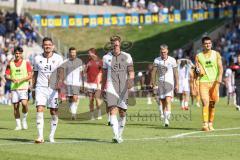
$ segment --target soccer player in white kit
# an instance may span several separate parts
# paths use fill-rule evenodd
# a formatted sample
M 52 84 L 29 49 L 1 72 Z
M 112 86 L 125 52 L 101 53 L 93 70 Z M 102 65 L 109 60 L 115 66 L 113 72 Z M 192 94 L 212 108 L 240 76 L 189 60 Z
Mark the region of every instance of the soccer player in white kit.
M 158 89 L 159 99 L 161 102 L 163 107 L 164 115 L 164 126 L 167 127 L 169 126 L 169 122 L 171 113 L 171 105 L 172 99 L 174 96 L 174 88 L 177 93 L 178 89 L 178 82 L 177 63 L 174 57 L 168 56 L 168 47 L 166 44 L 162 44 L 161 46 L 160 44 L 160 56 L 155 59 L 153 64 L 154 66 L 152 73 L 152 78 L 151 82 L 154 87 L 155 88 L 156 88 L 155 84 L 156 78 L 156 74 L 157 70 L 159 72 L 158 83 Z
M 49 140 L 52 144 L 54 141 L 54 137 L 58 122 L 58 87 L 57 87 L 60 82 L 59 78 L 58 69 L 61 64 L 62 64 L 63 60 L 61 56 L 54 52 L 54 46 L 51 38 L 46 37 L 43 39 L 43 43 L 42 46 L 44 51 L 42 54 L 38 55 L 34 58 L 34 70 L 33 87 L 35 88 L 36 100 L 36 106 L 37 110 L 36 121 L 38 133 L 38 137 L 35 141 L 35 143 L 43 143 L 44 141 L 43 129 L 44 127 L 44 109 L 46 105 L 50 110 L 51 118 L 52 116 L 51 123 L 51 129 L 49 137 Z
M 66 78 L 64 82 L 67 86 L 66 88 L 66 92 L 69 102 L 69 107 L 72 115 L 71 119 L 74 120 L 76 120 L 77 116 L 77 112 L 78 104 L 79 99 L 80 91 L 83 90 L 84 84 L 83 75 L 83 71 L 84 67 L 83 63 L 81 59 L 77 58 L 77 52 L 76 48 L 72 47 L 70 47 L 69 50 L 69 58 L 65 60 L 63 64 L 61 65 L 64 69 L 64 74 Z
M 188 110 L 188 106 L 190 90 L 190 81 L 191 67 L 188 61 L 189 60 L 184 59 L 180 59 L 176 62 L 178 62 L 178 68 L 179 88 L 178 92 L 180 95 L 181 105 L 181 109 L 184 110 Z
M 235 88 L 234 78 L 234 74 L 231 68 L 229 67 L 228 67 L 225 72 L 225 77 L 224 79 L 227 90 L 227 95 L 228 97 L 227 102 L 228 106 L 230 102 L 230 99 L 234 99 L 233 100 L 234 105 L 236 105 L 236 101 Z
M 118 36 L 112 36 L 110 39 L 112 47 L 112 51 L 103 56 L 103 69 L 102 88 L 102 92 L 104 89 L 105 93 L 105 100 L 108 108 L 110 112 L 110 121 L 113 131 L 114 136 L 112 141 L 115 143 L 119 143 L 123 142 L 122 135 L 125 126 L 126 120 L 126 113 L 128 106 L 128 90 L 133 87 L 134 79 L 134 74 L 133 61 L 131 55 L 125 52 L 121 51 L 121 38 Z M 119 112 L 119 119 L 116 117 Z

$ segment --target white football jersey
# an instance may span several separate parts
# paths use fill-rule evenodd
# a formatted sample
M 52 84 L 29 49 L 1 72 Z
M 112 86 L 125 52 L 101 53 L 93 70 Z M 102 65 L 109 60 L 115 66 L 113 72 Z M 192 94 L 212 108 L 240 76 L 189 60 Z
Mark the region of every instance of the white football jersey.
M 185 83 L 189 83 L 190 77 L 191 67 L 189 65 L 185 65 L 185 66 L 181 68 L 179 64 L 178 69 L 178 73 L 179 79 L 179 83 L 180 81 Z
M 83 78 L 82 72 L 84 69 L 84 65 L 81 59 L 77 58 L 73 60 L 67 59 L 64 61 L 63 65 L 62 65 L 65 71 L 65 77 L 66 77 L 64 82 L 66 85 L 81 86 L 83 85 L 83 80 L 82 82 Z
M 162 81 L 167 82 L 173 85 L 174 85 L 174 77 L 173 68 L 176 68 L 177 66 L 177 64 L 175 58 L 174 58 L 170 56 L 168 56 L 167 60 L 164 60 L 160 57 L 155 58 L 154 62 L 154 66 L 158 68 L 159 74 L 159 81 Z
M 49 87 L 50 81 L 51 79 L 56 80 L 55 77 L 51 77 L 52 73 L 56 73 L 57 68 L 62 64 L 63 60 L 62 56 L 58 55 L 60 54 L 53 53 L 53 55 L 49 58 L 45 58 L 42 54 L 35 56 L 34 60 L 33 69 L 38 72 L 37 82 L 36 83 L 36 87 Z
M 121 51 L 121 54 L 117 56 L 115 56 L 110 52 L 103 56 L 103 69 L 106 69 L 107 71 L 107 78 L 106 87 L 106 91 L 118 97 L 118 92 L 120 91 L 116 91 L 117 88 L 121 88 L 124 87 L 128 77 L 127 70 L 128 67 L 133 65 L 133 61 L 131 55 L 128 53 Z

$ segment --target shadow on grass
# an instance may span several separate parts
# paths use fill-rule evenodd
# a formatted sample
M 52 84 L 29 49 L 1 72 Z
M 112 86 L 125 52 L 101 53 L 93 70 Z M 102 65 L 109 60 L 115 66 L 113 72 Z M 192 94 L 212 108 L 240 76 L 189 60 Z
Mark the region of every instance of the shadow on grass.
M 0 138 L 0 140 L 5 140 L 17 142 L 31 142 L 34 140 L 30 139 L 16 138 Z
M 62 140 L 69 140 L 74 141 L 85 142 L 89 142 L 104 143 L 112 143 L 109 139 L 109 141 L 102 139 L 87 138 L 57 138 L 55 139 Z
M 9 128 L 6 128 L 0 127 L 0 130 L 13 130 Z
M 79 125 L 86 125 L 95 126 L 93 125 L 100 126 L 108 126 L 106 125 L 107 123 L 106 124 L 99 122 L 101 123 L 92 122 L 92 121 L 88 123 L 87 122 L 83 122 L 73 121 L 71 122 L 69 122 L 65 124 Z

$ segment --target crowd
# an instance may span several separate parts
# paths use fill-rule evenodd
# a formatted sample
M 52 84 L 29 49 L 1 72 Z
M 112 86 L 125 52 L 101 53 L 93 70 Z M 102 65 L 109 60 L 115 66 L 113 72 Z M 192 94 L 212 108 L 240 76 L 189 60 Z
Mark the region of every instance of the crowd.
M 6 80 L 5 79 L 4 77 L 7 64 L 12 60 L 13 56 L 14 48 L 18 46 L 29 45 L 30 45 L 34 42 L 36 42 L 36 33 L 33 28 L 30 20 L 28 20 L 26 16 L 17 16 L 16 13 L 2 10 L 0 10 L 0 81 L 0 103 L 7 104 L 11 104 L 10 97 L 10 82 Z

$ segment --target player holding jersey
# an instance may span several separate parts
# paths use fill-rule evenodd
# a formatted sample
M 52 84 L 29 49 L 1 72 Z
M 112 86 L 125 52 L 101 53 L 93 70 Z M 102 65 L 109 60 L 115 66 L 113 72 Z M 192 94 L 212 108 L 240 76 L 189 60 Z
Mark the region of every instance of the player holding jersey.
M 172 99 L 174 96 L 174 88 L 177 93 L 178 89 L 178 81 L 177 64 L 176 60 L 172 57 L 168 55 L 168 46 L 164 44 L 160 46 L 160 56 L 155 59 L 153 64 L 154 66 L 152 73 L 152 82 L 151 80 L 152 85 L 156 87 L 155 85 L 156 79 L 156 74 L 157 70 L 159 72 L 158 83 L 158 87 L 159 101 L 161 101 L 163 107 L 164 117 L 164 126 L 167 127 L 169 126 L 169 122 L 171 113 L 171 103 Z
M 83 63 L 81 59 L 77 58 L 77 52 L 75 48 L 74 47 L 70 47 L 72 48 L 69 48 L 69 58 L 64 61 L 63 65 L 61 65 L 64 69 L 64 73 L 66 78 L 64 82 L 67 85 L 66 90 L 67 97 L 69 98 L 69 103 L 70 103 L 69 107 L 72 115 L 72 120 L 76 120 L 77 111 L 78 105 L 78 101 L 81 88 L 85 87 L 84 86 L 83 75 Z
M 94 100 L 96 100 L 96 106 L 98 114 L 97 119 L 102 119 L 101 112 L 100 103 L 101 105 L 101 98 L 100 100 L 101 90 L 102 72 L 102 61 L 98 56 L 96 49 L 92 48 L 91 48 L 88 50 L 89 60 L 86 66 L 86 70 L 88 87 L 89 105 L 91 117 L 91 120 L 95 120 L 94 113 Z
M 29 81 L 32 77 L 32 68 L 30 64 L 30 63 L 23 59 L 23 50 L 21 47 L 17 47 L 14 49 L 15 59 L 11 61 L 10 62 L 5 72 L 6 74 L 6 79 L 12 81 L 11 85 L 12 101 L 14 108 L 14 114 L 16 121 L 16 126 L 15 130 L 27 129 L 28 127 L 27 123 L 28 105 L 28 95 Z M 23 112 L 22 127 L 21 125 L 20 114 L 19 109 L 21 103 L 23 108 L 22 111 Z
M 106 103 L 108 108 L 110 112 L 110 121 L 113 131 L 114 135 L 113 140 L 114 143 L 119 143 L 123 142 L 122 135 L 126 121 L 126 113 L 128 106 L 127 99 L 128 101 L 128 89 L 133 88 L 134 78 L 134 74 L 133 63 L 131 55 L 125 52 L 121 51 L 121 38 L 118 36 L 111 36 L 110 41 L 112 46 L 112 50 L 103 57 L 103 77 L 102 90 L 106 91 L 105 97 Z M 119 121 L 117 115 L 119 112 Z
M 202 110 L 203 122 L 202 130 L 205 131 L 214 130 L 213 126 L 213 122 L 215 115 L 215 104 L 219 99 L 219 85 L 222 81 L 222 76 L 223 70 L 221 57 L 220 53 L 215 51 L 216 50 L 212 50 L 212 42 L 210 37 L 203 37 L 202 39 L 203 51 L 197 54 L 195 61 L 198 69 L 200 78 L 199 77 L 200 95 L 203 106 Z
M 59 78 L 58 69 L 61 64 L 62 64 L 63 60 L 61 56 L 54 52 L 54 46 L 51 38 L 45 37 L 42 42 L 43 42 L 42 46 L 44 51 L 42 54 L 38 55 L 34 58 L 34 70 L 33 87 L 35 88 L 36 104 L 37 110 L 36 121 L 38 133 L 38 137 L 35 141 L 35 143 L 43 143 L 44 141 L 43 131 L 44 125 L 44 110 L 46 106 L 50 108 L 51 120 L 51 129 L 49 137 L 49 142 L 54 142 L 54 137 L 58 122 L 58 88 L 57 86 L 59 82 Z

